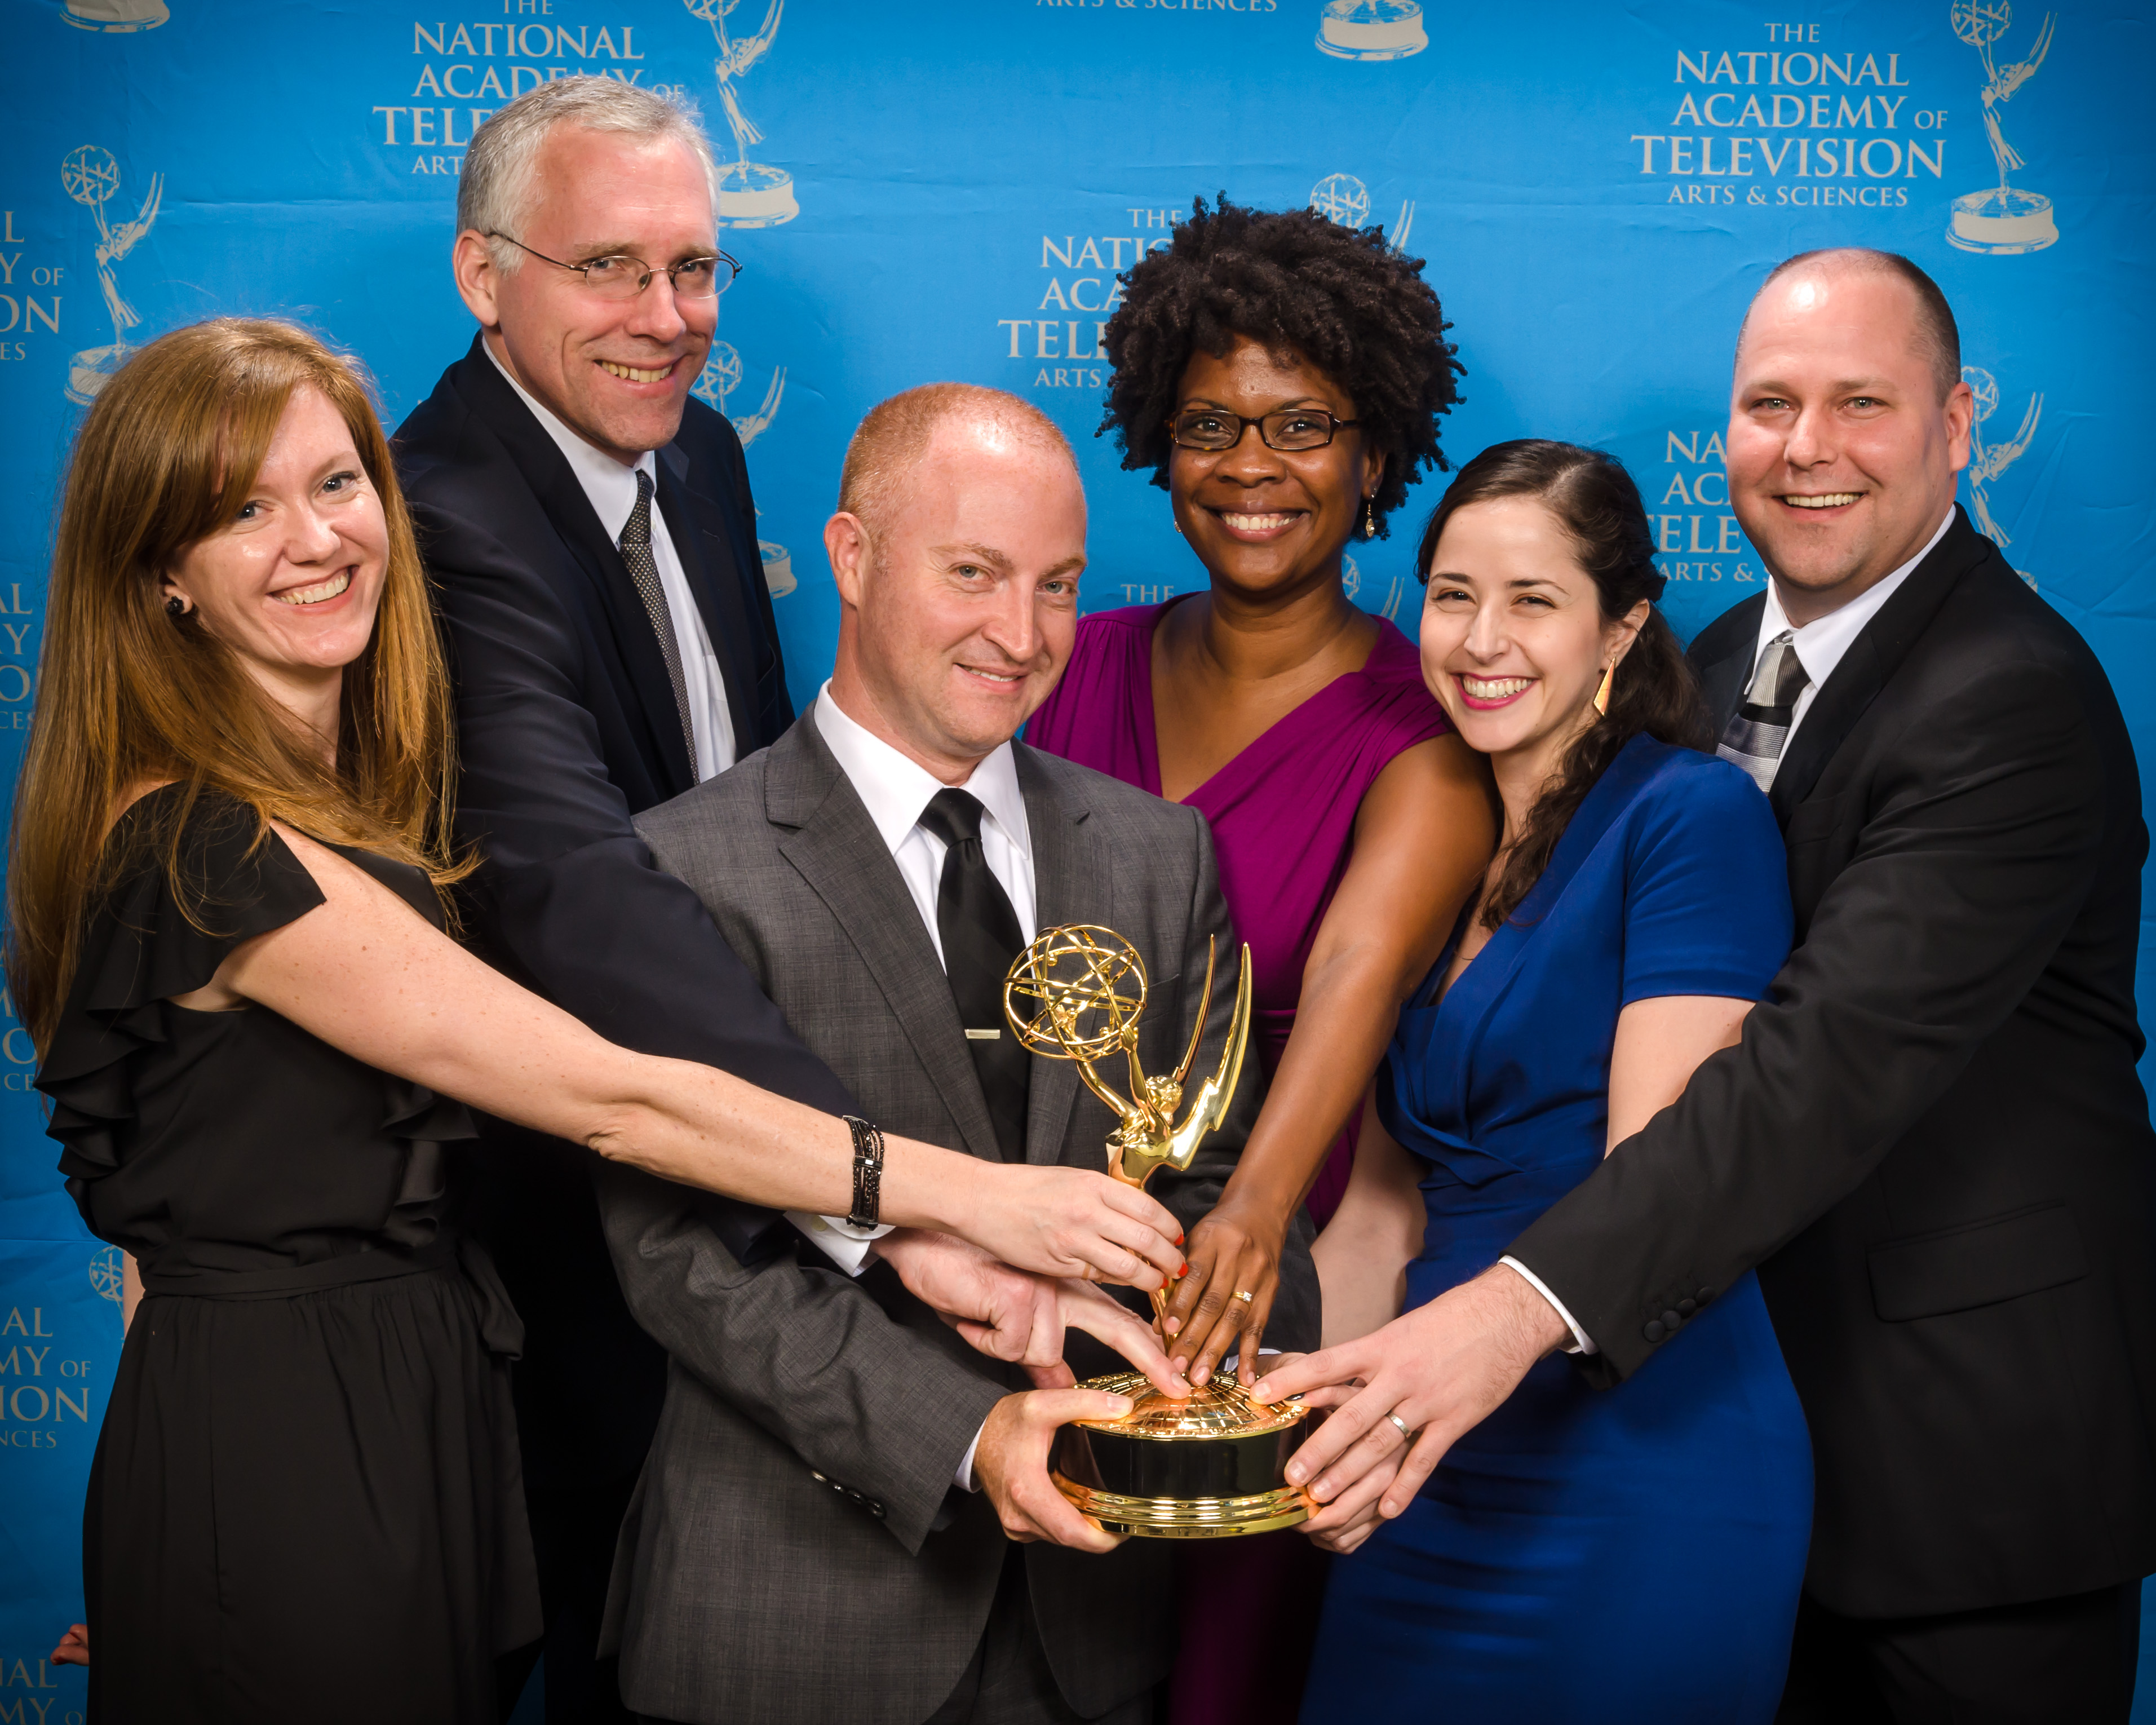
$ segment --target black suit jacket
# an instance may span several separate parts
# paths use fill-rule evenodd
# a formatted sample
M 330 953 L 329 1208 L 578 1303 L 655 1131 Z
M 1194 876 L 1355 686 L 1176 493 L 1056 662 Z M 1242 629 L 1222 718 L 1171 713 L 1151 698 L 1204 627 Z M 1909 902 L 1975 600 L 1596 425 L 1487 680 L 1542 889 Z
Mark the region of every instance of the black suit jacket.
M 696 783 L 658 641 L 625 567 L 561 451 L 475 341 L 398 430 L 395 457 L 439 604 L 456 687 L 459 835 L 485 855 L 465 910 L 475 942 L 489 960 L 612 1040 L 641 1051 L 703 1061 L 832 1112 L 854 1110 L 844 1088 L 791 1035 L 689 888 L 654 866 L 632 819 Z M 640 1466 L 664 1393 L 665 1355 L 628 1314 L 600 1231 L 585 1151 L 493 1122 L 483 1134 L 474 1226 L 489 1242 L 527 1326 L 526 1352 L 516 1379 L 526 1479 L 536 1487 L 595 1483 Z M 739 755 L 767 746 L 793 720 L 741 444 L 726 420 L 692 398 L 675 442 L 657 453 L 657 501 L 722 668 Z M 750 1258 L 783 1227 L 768 1213 L 713 1199 L 706 1211 L 731 1247 Z
M 2091 1590 L 2156 1571 L 2156 1264 L 2152 1264 L 2152 1151 L 2133 990 L 2145 833 L 2134 755 L 2106 675 L 2087 646 L 1958 515 L 1944 537 L 1881 609 L 1819 692 L 1776 776 L 1771 801 L 1785 831 L 1798 945 L 1736 1046 L 1704 1062 L 1683 1095 L 1526 1232 L 1511 1250 L 1560 1296 L 1603 1351 L 1582 1365 L 1606 1385 L 1682 1343 L 1682 1316 L 1756 1265 L 1812 1434 L 1819 1486 L 1808 1589 L 1830 1609 L 1872 1617 L 1954 1611 Z M 1719 722 L 1727 722 L 1751 667 L 1763 593 L 1718 619 L 1691 649 Z

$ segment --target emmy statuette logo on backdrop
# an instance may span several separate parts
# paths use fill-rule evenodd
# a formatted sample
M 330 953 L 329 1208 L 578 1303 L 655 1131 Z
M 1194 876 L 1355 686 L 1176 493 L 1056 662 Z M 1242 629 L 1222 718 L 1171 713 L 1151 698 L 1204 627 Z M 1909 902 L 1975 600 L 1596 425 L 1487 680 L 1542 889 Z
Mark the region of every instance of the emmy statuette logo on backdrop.
M 724 341 L 716 341 L 691 392 L 725 415 L 727 398 L 741 382 L 743 366 L 737 351 Z M 744 450 L 769 426 L 776 416 L 786 388 L 786 367 L 777 367 L 757 412 L 737 419 L 728 415 Z M 792 593 L 798 584 L 791 567 L 790 552 L 783 545 L 758 539 L 758 549 L 768 590 L 774 598 Z
M 80 29 L 116 33 L 135 33 L 155 28 L 169 20 L 170 12 L 163 0 L 67 0 L 61 14 L 65 22 Z
M 1372 201 L 1365 183 L 1352 174 L 1333 173 L 1314 184 L 1308 201 L 1309 208 L 1338 224 L 1359 228 L 1368 223 Z M 1387 239 L 1387 251 L 1394 256 L 1404 255 L 1414 218 L 1416 202 L 1405 199 Z M 1368 608 L 1389 621 L 1397 621 L 1409 585 L 1396 574 L 1389 578 L 1383 603 Z M 1352 603 L 1358 600 L 1363 578 L 1353 557 L 1342 556 L 1343 592 Z
M 69 400 L 88 404 L 132 351 L 126 335 L 142 320 L 120 293 L 114 267 L 148 234 L 157 218 L 162 198 L 162 174 L 152 174 L 143 204 L 133 220 L 116 225 L 108 223 L 104 206 L 118 192 L 121 173 L 114 156 L 99 146 L 85 145 L 69 152 L 61 162 L 61 182 L 69 198 L 91 210 L 100 237 L 95 253 L 98 279 L 113 324 L 113 345 L 78 352 L 71 359 L 65 393 Z
M 124 1261 L 121 1250 L 115 1246 L 106 1246 L 93 1253 L 88 1264 L 88 1276 L 93 1289 L 102 1297 L 111 1301 L 121 1315 L 124 1327 Z
M 784 0 L 773 0 L 759 30 L 753 36 L 736 39 L 730 36 L 726 23 L 740 0 L 683 0 L 690 13 L 710 23 L 720 52 L 714 66 L 726 119 L 734 140 L 736 159 L 720 167 L 717 200 L 718 223 L 722 227 L 747 228 L 775 226 L 793 219 L 798 212 L 791 176 L 783 170 L 751 161 L 748 149 L 764 140 L 762 132 L 744 114 L 736 94 L 735 83 L 771 48 L 783 14 Z
M 1329 0 L 1322 11 L 1315 45 L 1329 57 L 1353 61 L 1384 61 L 1407 58 L 1419 53 L 1429 45 L 1420 6 L 1413 0 Z
M 1999 175 L 1998 187 L 1955 198 L 1946 238 L 1959 249 L 1995 254 L 2017 254 L 2044 249 L 2059 239 L 2051 200 L 2043 194 L 2015 189 L 2009 182 L 2010 173 L 2025 163 L 2005 137 L 1999 110 L 2041 67 L 2053 42 L 2055 15 L 2047 13 L 2027 59 L 2002 66 L 1994 59 L 1993 47 L 2012 24 L 2012 8 L 2009 0 L 1953 0 L 1949 18 L 1955 34 L 1980 54 L 1986 81 L 1981 94 L 1984 124 Z
M 1337 224 L 1358 229 L 1368 224 L 1373 203 L 1365 182 L 1352 174 L 1342 172 L 1327 175 L 1312 187 L 1307 207 Z M 1404 255 L 1417 208 L 1414 200 L 1407 198 L 1387 236 L 1386 250 L 1394 257 Z
M 2000 404 L 2000 391 L 1992 374 L 1980 367 L 1964 367 L 1962 377 L 1974 395 L 1969 463 L 1967 470 L 1973 514 L 1978 529 L 2003 550 L 2011 543 L 2011 537 L 1993 516 L 1989 493 L 1989 485 L 2027 451 L 2040 422 L 2044 398 L 2041 393 L 2032 394 L 2017 431 L 2010 441 L 1986 444 L 1981 428 Z M 2034 577 L 2026 570 L 2016 570 L 2032 588 L 2037 586 Z
M 1314 184 L 1309 198 L 1309 208 L 1339 225 L 1358 229 L 1368 223 L 1371 206 L 1369 194 L 1364 182 L 1349 173 L 1332 173 Z

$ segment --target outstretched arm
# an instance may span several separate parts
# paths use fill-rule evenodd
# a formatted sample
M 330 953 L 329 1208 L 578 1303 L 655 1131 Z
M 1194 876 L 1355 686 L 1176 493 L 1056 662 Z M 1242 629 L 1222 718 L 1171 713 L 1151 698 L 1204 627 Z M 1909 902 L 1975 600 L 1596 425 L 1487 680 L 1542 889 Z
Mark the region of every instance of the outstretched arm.
M 1278 1283 L 1279 1260 L 1287 1228 L 1340 1132 L 1356 1112 L 1407 998 L 1428 973 L 1495 846 L 1496 827 L 1483 766 L 1455 735 L 1419 742 L 1394 759 L 1371 785 L 1357 817 L 1352 860 L 1322 923 L 1306 967 L 1295 1029 L 1270 1085 L 1265 1107 L 1219 1205 L 1191 1232 L 1189 1273 L 1168 1309 L 1176 1359 L 1202 1384 L 1243 1335 L 1239 1377 L 1250 1384 Z
M 322 906 L 234 949 L 210 985 L 182 1004 L 210 1010 L 250 1001 L 266 1006 L 357 1060 L 661 1177 L 772 1206 L 839 1215 L 852 1206 L 852 1139 L 841 1121 L 711 1068 L 623 1050 L 469 955 L 357 866 L 303 835 L 277 829 L 325 896 Z M 894 1223 L 957 1234 L 1014 1266 L 1053 1276 L 1089 1276 L 1152 1288 L 1181 1265 L 1174 1218 L 1154 1200 L 1089 1171 L 983 1163 L 937 1147 L 892 1138 L 882 1178 L 882 1214 Z

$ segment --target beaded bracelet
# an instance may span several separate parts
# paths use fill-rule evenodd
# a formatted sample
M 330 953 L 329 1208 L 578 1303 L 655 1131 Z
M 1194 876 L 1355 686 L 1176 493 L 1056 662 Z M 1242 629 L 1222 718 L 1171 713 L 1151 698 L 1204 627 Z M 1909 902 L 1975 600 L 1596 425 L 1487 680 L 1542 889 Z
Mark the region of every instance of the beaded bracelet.
M 870 1122 L 855 1117 L 843 1117 L 850 1131 L 855 1148 L 853 1206 L 847 1219 L 851 1225 L 866 1230 L 879 1225 L 880 1186 L 886 1148 L 884 1136 L 880 1128 Z

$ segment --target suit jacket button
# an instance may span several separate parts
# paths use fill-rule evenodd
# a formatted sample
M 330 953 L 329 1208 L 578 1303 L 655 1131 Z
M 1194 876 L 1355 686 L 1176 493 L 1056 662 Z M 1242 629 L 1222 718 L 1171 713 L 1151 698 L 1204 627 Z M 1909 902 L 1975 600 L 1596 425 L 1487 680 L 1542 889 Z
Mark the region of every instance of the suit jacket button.
M 1702 1307 L 1708 1303 L 1714 1296 L 1714 1289 L 1702 1286 L 1697 1292 L 1696 1298 L 1697 1304 Z
M 1673 1332 L 1680 1327 L 1684 1319 L 1676 1310 L 1666 1310 L 1661 1315 L 1661 1322 L 1667 1331 Z
M 1645 1326 L 1644 1335 L 1650 1343 L 1660 1343 L 1666 1332 L 1664 1324 L 1658 1321 L 1650 1320 Z
M 1677 1311 L 1683 1316 L 1687 1317 L 1694 1314 L 1697 1308 L 1696 1300 L 1686 1298 L 1678 1301 Z

